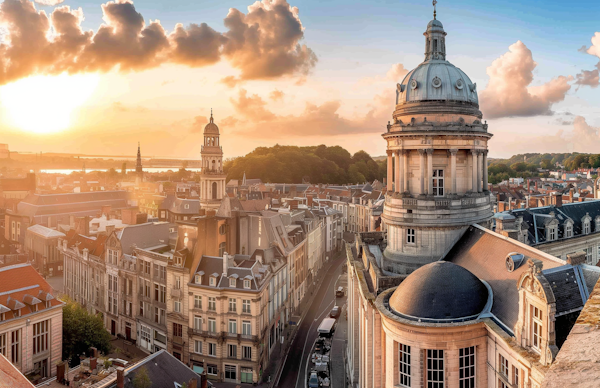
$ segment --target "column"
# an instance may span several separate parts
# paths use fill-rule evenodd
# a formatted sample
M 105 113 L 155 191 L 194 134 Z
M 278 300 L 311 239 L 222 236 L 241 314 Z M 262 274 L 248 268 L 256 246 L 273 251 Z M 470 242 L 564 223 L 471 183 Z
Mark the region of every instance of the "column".
M 401 174 L 400 173 L 400 154 L 398 150 L 396 150 L 395 152 L 394 150 L 395 168 L 394 190 L 397 194 L 401 192 L 400 185 Z
M 409 170 L 409 150 L 402 150 L 403 158 L 403 191 L 404 191 L 408 192 L 409 190 L 408 180 Z
M 477 163 L 477 191 L 481 193 L 482 191 L 483 168 L 483 152 L 479 151 L 481 152 L 478 152 Z
M 487 158 L 488 150 L 484 150 L 483 153 L 483 191 L 489 191 L 488 178 L 488 171 Z
M 433 195 L 433 149 L 428 149 L 426 150 L 427 156 L 427 187 L 428 195 Z
M 456 161 L 457 149 L 450 149 L 449 151 L 450 157 L 451 179 L 451 189 L 450 193 L 453 194 L 457 194 L 457 186 L 456 165 Z
M 418 151 L 420 155 L 420 189 L 419 194 L 423 195 L 425 192 L 425 150 L 421 149 L 418 150 Z
M 471 190 L 473 192 L 477 192 L 477 150 L 471 150 L 472 175 Z
M 387 154 L 387 190 L 388 194 L 392 192 L 393 188 L 392 182 L 393 180 L 393 172 L 392 155 L 392 151 L 388 149 Z
M 399 191 L 401 193 L 405 192 L 406 190 L 404 183 L 405 175 L 406 175 L 405 171 L 404 162 L 404 150 L 399 150 L 396 155 L 399 161 L 399 167 L 398 171 L 399 171 L 398 175 L 399 175 L 398 181 Z

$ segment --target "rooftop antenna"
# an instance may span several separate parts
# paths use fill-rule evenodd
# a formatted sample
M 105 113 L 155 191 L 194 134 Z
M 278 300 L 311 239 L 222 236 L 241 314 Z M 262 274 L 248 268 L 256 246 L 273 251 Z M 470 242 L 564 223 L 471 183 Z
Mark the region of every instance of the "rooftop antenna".
M 436 8 L 437 0 L 433 0 L 432 5 L 433 3 L 434 10 L 434 14 L 433 12 L 434 18 L 435 21 L 436 19 Z

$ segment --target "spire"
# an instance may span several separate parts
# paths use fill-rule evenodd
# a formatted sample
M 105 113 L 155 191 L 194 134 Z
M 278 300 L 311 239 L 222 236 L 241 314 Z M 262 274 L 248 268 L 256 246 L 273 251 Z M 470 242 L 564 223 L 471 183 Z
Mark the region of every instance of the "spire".
M 245 186 L 246 184 L 246 175 L 244 170 L 244 172 L 242 182 L 242 186 Z
M 141 154 L 140 143 L 138 142 L 137 158 L 136 165 L 136 173 L 141 173 L 142 171 L 142 165 Z
M 432 4 L 433 4 L 434 10 L 433 17 L 434 15 L 434 20 L 436 20 L 436 8 L 437 0 L 433 0 Z
M 211 112 L 210 123 L 213 123 L 213 110 L 211 107 Z

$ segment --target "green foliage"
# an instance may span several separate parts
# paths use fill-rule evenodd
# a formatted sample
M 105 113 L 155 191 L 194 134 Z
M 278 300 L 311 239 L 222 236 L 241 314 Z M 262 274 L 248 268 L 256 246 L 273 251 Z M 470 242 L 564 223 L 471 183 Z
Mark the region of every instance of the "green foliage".
M 104 368 L 107 369 L 111 367 L 112 366 L 112 362 L 107 359 L 107 360 L 104 361 Z
M 289 183 L 301 183 L 303 179 L 313 183 L 323 183 L 338 184 L 371 182 L 376 179 L 381 181 L 386 172 L 385 164 L 374 161 L 370 155 L 363 151 L 359 151 L 353 155 L 343 148 L 339 146 L 328 147 L 324 145 L 305 147 L 275 145 L 274 147 L 259 147 L 245 156 L 225 161 L 224 167 L 229 179 L 242 179 L 245 172 L 248 178 L 259 178 L 264 182 Z
M 90 347 L 94 347 L 104 354 L 110 352 L 110 340 L 111 336 L 105 328 L 102 320 L 99 316 L 90 314 L 87 310 L 77 303 L 71 300 L 65 300 L 66 304 L 63 309 L 63 352 L 62 356 L 63 360 L 69 360 L 69 365 L 72 367 L 79 364 L 79 356 L 87 352 Z
M 152 382 L 148 374 L 146 367 L 142 366 L 137 371 L 135 376 L 133 380 L 133 384 L 134 388 L 149 388 L 152 386 Z

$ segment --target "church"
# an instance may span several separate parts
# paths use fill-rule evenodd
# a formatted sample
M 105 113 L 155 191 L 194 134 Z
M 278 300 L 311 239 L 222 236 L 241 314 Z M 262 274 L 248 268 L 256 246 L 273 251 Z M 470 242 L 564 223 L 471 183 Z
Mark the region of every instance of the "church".
M 387 143 L 387 191 L 382 217 L 384 232 L 358 233 L 354 243 L 346 246 L 348 270 L 348 341 L 346 351 L 346 365 L 350 386 L 365 388 L 510 388 L 593 387 L 596 381 L 585 371 L 596 368 L 599 350 L 590 351 L 577 363 L 572 363 L 583 345 L 574 333 L 584 332 L 598 344 L 598 305 L 600 301 L 600 268 L 585 264 L 585 253 L 576 253 L 561 259 L 489 230 L 493 215 L 487 176 L 487 152 L 491 134 L 479 108 L 476 84 L 462 71 L 447 60 L 446 33 L 434 10 L 434 19 L 428 23 L 425 33 L 425 59 L 396 86 L 396 106 L 383 137 Z

